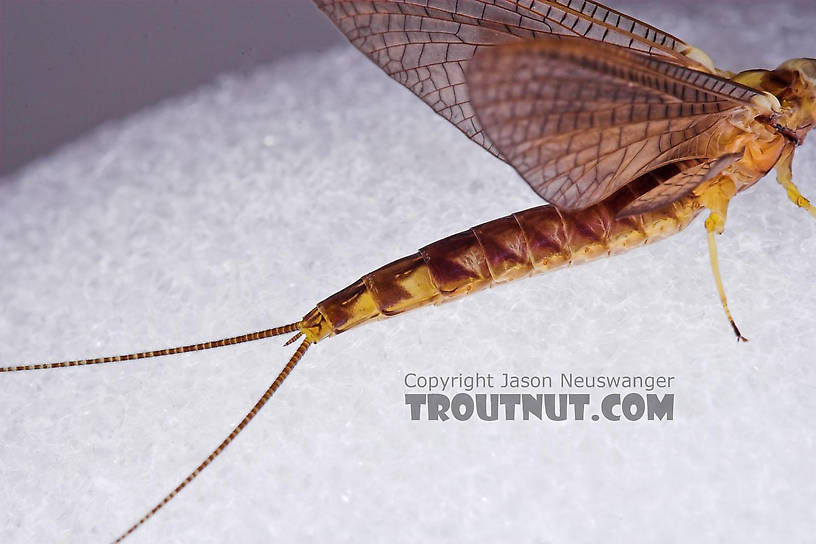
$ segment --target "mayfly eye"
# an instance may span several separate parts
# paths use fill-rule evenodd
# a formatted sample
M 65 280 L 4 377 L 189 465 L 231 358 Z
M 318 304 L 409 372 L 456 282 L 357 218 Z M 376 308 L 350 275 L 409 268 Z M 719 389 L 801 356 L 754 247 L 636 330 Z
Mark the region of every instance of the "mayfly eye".
M 777 69 L 766 74 L 764 83 L 773 89 L 777 88 L 781 90 L 789 87 L 795 79 L 795 72 L 785 69 Z
M 800 69 L 804 76 L 812 83 L 816 83 L 816 59 L 805 58 L 807 59 L 803 59 L 800 65 Z

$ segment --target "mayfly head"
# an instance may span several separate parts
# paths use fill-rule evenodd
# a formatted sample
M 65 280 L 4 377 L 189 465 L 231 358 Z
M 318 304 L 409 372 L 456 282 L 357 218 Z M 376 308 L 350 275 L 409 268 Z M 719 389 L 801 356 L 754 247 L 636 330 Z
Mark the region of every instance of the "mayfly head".
M 798 144 L 802 143 L 806 135 L 816 122 L 816 59 L 805 58 L 787 60 L 774 70 L 766 73 L 763 82 L 765 87 L 778 98 L 782 107 L 782 113 L 778 120 L 780 130 L 792 139 Z
M 779 66 L 775 71 L 787 71 L 797 74 L 803 83 L 807 85 L 811 90 L 811 92 L 816 92 L 816 59 L 808 58 L 799 58 L 786 61 Z

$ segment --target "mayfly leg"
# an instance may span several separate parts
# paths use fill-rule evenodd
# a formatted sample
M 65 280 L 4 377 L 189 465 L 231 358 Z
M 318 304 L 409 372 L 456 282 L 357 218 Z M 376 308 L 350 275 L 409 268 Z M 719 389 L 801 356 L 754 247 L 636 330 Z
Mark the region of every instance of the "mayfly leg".
M 748 341 L 741 333 L 729 309 L 719 267 L 715 236 L 722 233 L 724 228 L 725 220 L 723 216 L 716 212 L 712 212 L 705 222 L 711 267 L 722 306 L 727 317 L 738 340 L 746 342 Z
M 807 198 L 804 197 L 793 182 L 792 170 L 793 148 L 789 147 L 785 154 L 781 157 L 776 166 L 777 178 L 778 183 L 785 189 L 788 197 L 795 205 L 808 211 L 816 219 L 816 209 Z

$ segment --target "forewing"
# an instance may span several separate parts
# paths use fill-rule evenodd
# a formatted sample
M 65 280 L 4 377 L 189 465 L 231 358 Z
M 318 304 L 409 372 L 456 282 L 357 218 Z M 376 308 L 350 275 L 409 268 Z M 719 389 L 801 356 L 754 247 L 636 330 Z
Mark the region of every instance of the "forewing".
M 680 199 L 688 194 L 701 184 L 712 179 L 720 174 L 730 166 L 743 157 L 744 152 L 729 154 L 713 159 L 704 162 L 680 172 L 638 198 L 628 205 L 617 214 L 618 218 L 639 214 L 664 207 Z
M 572 38 L 523 42 L 484 49 L 472 60 L 466 76 L 471 99 L 481 125 L 506 161 L 510 163 L 540 196 L 563 209 L 582 209 L 602 200 L 633 179 L 663 165 L 690 158 L 713 158 L 718 152 L 711 138 L 719 126 L 740 108 L 749 108 L 757 91 L 722 78 L 619 47 Z
M 524 1 L 490 0 L 314 0 L 320 9 L 325 12 L 350 41 L 393 78 L 408 88 L 472 139 L 496 155 L 498 151 L 486 136 L 474 115 L 464 75 L 467 63 L 478 50 L 486 47 L 521 40 L 533 40 L 559 35 L 580 36 L 593 40 L 615 44 L 650 54 L 676 58 L 678 62 L 687 62 L 680 52 L 687 48 L 685 43 L 653 27 L 592 1 L 578 0 Z

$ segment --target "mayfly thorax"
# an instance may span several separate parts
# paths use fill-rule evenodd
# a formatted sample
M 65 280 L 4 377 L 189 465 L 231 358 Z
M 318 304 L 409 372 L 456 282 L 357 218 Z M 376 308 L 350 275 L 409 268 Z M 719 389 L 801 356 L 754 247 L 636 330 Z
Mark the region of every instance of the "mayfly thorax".
M 738 340 L 745 340 L 729 310 L 718 266 L 715 236 L 724 233 L 729 201 L 773 170 L 790 200 L 816 217 L 816 211 L 794 186 L 791 168 L 794 152 L 816 121 L 816 59 L 793 59 L 772 70 L 751 70 L 736 74 L 717 69 L 706 53 L 664 32 L 597 3 L 580 0 L 497 2 L 485 0 L 414 1 L 406 0 L 316 0 L 317 5 L 363 54 L 488 152 L 509 164 L 547 204 L 513 213 L 439 240 L 369 273 L 314 305 L 302 318 L 280 326 L 227 339 L 130 354 L 55 363 L 13 365 L 0 369 L 4 372 L 70 367 L 171 355 L 285 335 L 287 344 L 297 343 L 294 354 L 248 414 L 194 471 L 116 540 L 125 538 L 167 503 L 217 457 L 264 406 L 312 344 L 372 320 L 390 317 L 419 307 L 440 303 L 505 282 L 623 252 L 677 233 L 703 213 L 712 269 L 721 304 Z

